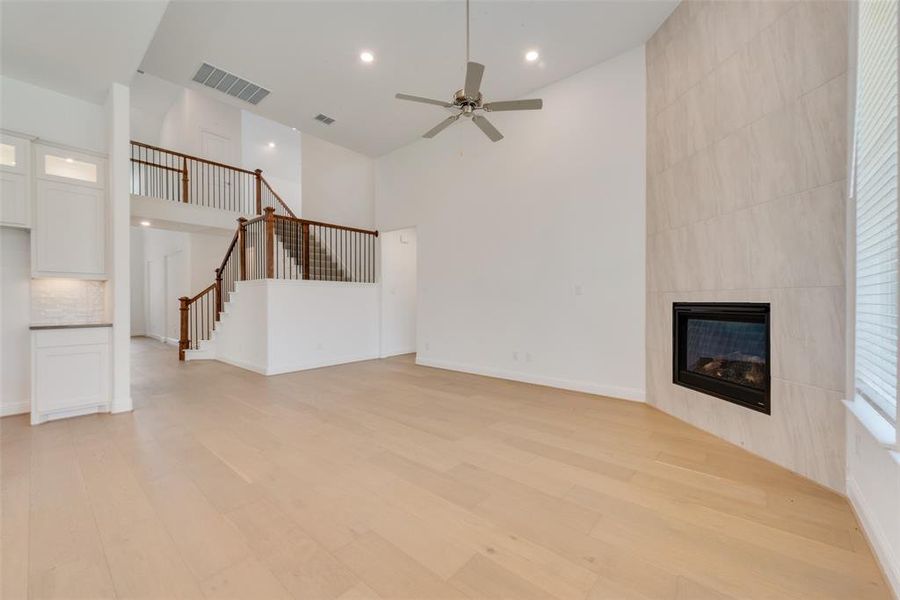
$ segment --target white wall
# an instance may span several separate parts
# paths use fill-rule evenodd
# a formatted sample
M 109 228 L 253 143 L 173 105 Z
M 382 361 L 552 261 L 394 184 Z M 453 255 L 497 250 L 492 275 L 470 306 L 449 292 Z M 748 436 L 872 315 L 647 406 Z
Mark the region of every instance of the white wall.
M 847 415 L 847 493 L 852 503 L 875 552 L 895 593 L 900 595 L 900 451 L 890 451 L 872 435 L 868 429 L 852 413 Z
M 301 215 L 301 137 L 300 133 L 285 125 L 259 116 L 245 110 L 241 112 L 242 122 L 242 163 L 244 168 L 252 170 L 261 169 L 265 178 L 274 190 L 297 215 Z M 270 142 L 276 143 L 274 148 L 269 147 Z
M 194 233 L 189 234 L 191 256 L 189 273 L 190 277 L 191 296 L 199 292 L 215 281 L 215 269 L 219 267 L 224 256 L 227 248 L 233 237 L 234 233 L 230 231 L 228 234 Z
M 216 359 L 268 375 L 374 358 L 378 358 L 378 316 L 379 290 L 376 284 L 291 280 L 258 280 L 239 283 L 216 335 Z
M 416 288 L 417 284 L 416 269 L 416 230 L 411 228 L 380 233 L 381 332 L 381 357 L 416 352 Z
M 131 227 L 130 250 L 130 259 L 131 267 L 130 272 L 131 332 L 131 336 L 142 336 L 146 334 L 145 295 L 145 276 L 144 272 L 145 264 L 143 228 L 139 227 Z
M 30 411 L 30 338 L 28 329 L 30 321 L 30 255 L 29 232 L 19 229 L 0 227 L 0 416 L 24 413 Z
M 422 140 L 376 160 L 376 224 L 380 231 L 416 225 L 418 240 L 418 294 L 417 353 L 421 363 L 633 399 L 644 398 L 645 138 L 645 82 L 644 51 L 641 47 L 533 93 L 545 101 L 541 112 L 492 113 L 489 118 L 507 137 L 491 144 L 473 124 L 461 121 L 432 140 Z
M 0 127 L 58 143 L 98 152 L 107 152 L 107 115 L 103 106 L 72 97 L 6 77 L 0 77 Z
M 303 218 L 369 229 L 374 228 L 374 162 L 371 158 L 307 134 L 302 134 L 302 176 Z
M 210 98 L 206 94 L 190 89 L 184 89 L 164 117 L 160 133 L 159 140 L 162 147 L 197 156 L 215 159 L 228 164 L 239 165 L 241 161 L 241 110 Z M 203 130 L 230 140 L 227 157 L 208 157 L 203 151 L 201 142 Z

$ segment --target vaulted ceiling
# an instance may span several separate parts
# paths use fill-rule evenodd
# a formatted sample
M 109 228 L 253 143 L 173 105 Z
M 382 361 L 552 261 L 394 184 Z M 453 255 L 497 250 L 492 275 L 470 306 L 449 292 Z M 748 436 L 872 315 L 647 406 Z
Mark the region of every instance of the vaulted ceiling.
M 4 0 L 0 5 L 0 70 L 4 75 L 101 103 L 112 80 L 128 83 L 138 68 L 177 85 L 200 89 L 218 99 L 368 155 L 378 156 L 411 142 L 447 115 L 440 107 L 397 101 L 393 96 L 397 91 L 447 100 L 462 85 L 465 71 L 465 3 L 461 0 L 439 1 L 222 1 L 142 0 L 114 2 L 90 0 L 30 1 Z M 482 89 L 487 99 L 513 99 L 603 61 L 647 40 L 675 7 L 678 0 L 564 1 L 473 0 L 471 7 L 471 59 L 487 65 Z M 271 89 L 271 94 L 255 107 L 190 81 L 204 61 Z M 319 112 L 336 119 L 330 127 L 313 119 Z M 365 65 L 358 57 L 364 49 L 374 53 L 375 61 Z M 523 57 L 531 48 L 540 52 L 540 59 L 530 64 Z
M 206 90 L 217 98 L 373 157 L 410 143 L 446 115 L 440 107 L 401 102 L 393 97 L 397 91 L 447 100 L 463 83 L 465 64 L 465 4 L 460 0 L 446 1 L 286 2 L 189 2 L 171 1 L 140 67 L 147 72 L 177 84 Z M 489 99 L 511 99 L 568 76 L 646 41 L 675 7 L 677 0 L 577 1 L 473 1 L 471 7 L 471 58 L 487 65 L 482 90 Z M 190 81 L 204 61 L 272 90 L 270 95 L 255 107 Z M 328 127 L 313 119 L 319 112 L 334 118 L 336 122 Z M 542 57 L 534 63 L 526 62 L 523 54 L 535 48 Z M 375 54 L 375 61 L 365 65 L 358 56 L 365 49 Z

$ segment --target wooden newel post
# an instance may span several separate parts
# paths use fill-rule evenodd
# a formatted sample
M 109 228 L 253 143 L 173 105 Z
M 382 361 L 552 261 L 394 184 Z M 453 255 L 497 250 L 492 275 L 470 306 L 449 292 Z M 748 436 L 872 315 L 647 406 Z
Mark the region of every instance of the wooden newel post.
M 182 203 L 188 203 L 189 201 L 188 191 L 189 187 L 189 182 L 187 164 L 187 160 L 184 156 L 182 159 Z
M 274 259 L 275 251 L 275 222 L 274 207 L 265 207 L 265 237 L 266 267 L 266 278 L 271 279 L 275 279 L 275 263 Z
M 238 219 L 239 226 L 238 231 L 239 271 L 239 280 L 242 281 L 246 280 L 246 245 L 245 224 L 247 219 L 242 217 Z
M 219 321 L 220 315 L 223 308 L 222 285 L 222 275 L 218 267 L 215 271 L 215 296 L 216 308 L 215 321 Z
M 189 308 L 190 298 L 186 297 L 179 297 L 180 307 L 180 328 L 179 351 L 179 361 L 185 361 L 185 352 L 189 347 L 190 341 L 188 337 L 189 322 Z
M 310 239 L 309 224 L 303 221 L 301 224 L 302 262 L 302 278 L 306 280 L 310 279 Z
M 261 176 L 262 172 L 261 169 L 255 169 L 255 184 L 256 206 L 256 215 L 263 215 L 262 204 L 262 180 Z

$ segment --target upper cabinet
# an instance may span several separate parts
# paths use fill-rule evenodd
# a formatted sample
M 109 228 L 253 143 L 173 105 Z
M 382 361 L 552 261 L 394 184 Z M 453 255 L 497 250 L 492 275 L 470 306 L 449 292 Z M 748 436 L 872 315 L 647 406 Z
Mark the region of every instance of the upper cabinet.
M 28 228 L 31 224 L 31 143 L 29 139 L 0 131 L 0 225 L 13 227 Z
M 106 160 L 96 156 L 49 145 L 35 144 L 33 156 L 35 163 L 34 223 L 32 233 L 32 274 L 36 277 L 69 277 L 89 279 L 107 279 L 106 243 L 107 233 Z

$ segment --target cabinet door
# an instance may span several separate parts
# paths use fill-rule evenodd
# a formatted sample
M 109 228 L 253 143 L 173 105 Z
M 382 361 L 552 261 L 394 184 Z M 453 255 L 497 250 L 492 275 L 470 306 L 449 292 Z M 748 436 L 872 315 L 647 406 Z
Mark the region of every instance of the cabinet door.
M 31 145 L 28 139 L 6 133 L 0 131 L 0 225 L 18 227 L 29 227 L 31 214 L 29 189 L 31 174 L 30 168 L 31 160 Z
M 109 344 L 82 345 L 36 348 L 34 352 L 34 395 L 37 414 L 43 417 L 49 413 L 88 406 L 105 404 L 109 402 Z
M 9 172 L 3 169 L 0 173 L 0 225 L 16 227 L 28 227 L 30 222 L 30 209 L 28 189 L 28 179 L 26 175 L 21 173 Z
M 105 278 L 106 227 L 105 218 L 105 194 L 103 189 L 40 179 L 36 183 L 35 223 L 32 238 L 33 275 L 38 276 L 65 276 L 98 279 Z

